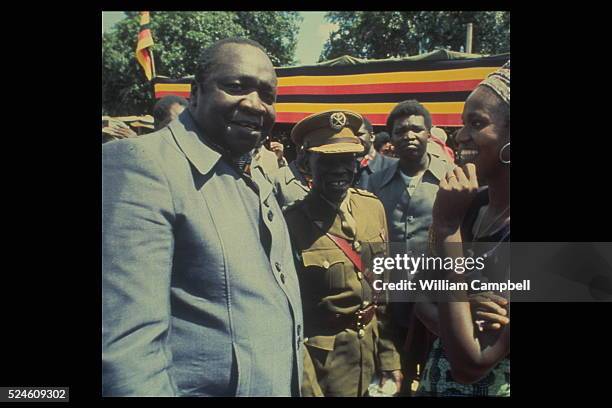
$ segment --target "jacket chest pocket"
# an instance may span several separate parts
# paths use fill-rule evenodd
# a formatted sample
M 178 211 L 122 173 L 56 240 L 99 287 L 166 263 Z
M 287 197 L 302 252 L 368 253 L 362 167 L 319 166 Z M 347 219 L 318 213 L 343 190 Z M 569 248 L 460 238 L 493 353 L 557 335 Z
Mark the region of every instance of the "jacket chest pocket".
M 324 290 L 334 290 L 346 288 L 347 284 L 346 273 L 347 269 L 346 264 L 348 261 L 340 250 L 336 248 L 318 248 L 316 249 L 310 249 L 302 252 L 302 261 L 305 268 L 316 268 L 320 270 L 321 274 L 317 274 L 322 281 L 317 286 Z M 322 292 L 322 296 L 326 295 Z M 310 277 L 304 277 L 307 279 Z
M 384 257 L 388 252 L 388 243 L 385 229 L 382 229 L 378 231 L 367 231 L 370 233 L 366 235 L 369 238 L 362 240 L 366 247 L 367 253 L 362 255 L 365 257 L 369 257 L 371 259 L 364 259 L 367 264 L 372 262 L 373 258 L 378 257 Z

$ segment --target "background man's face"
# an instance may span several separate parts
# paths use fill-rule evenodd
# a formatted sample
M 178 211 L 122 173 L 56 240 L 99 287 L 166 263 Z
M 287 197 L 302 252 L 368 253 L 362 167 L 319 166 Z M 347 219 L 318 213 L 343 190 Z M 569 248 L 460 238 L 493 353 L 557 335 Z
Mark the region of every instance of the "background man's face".
M 327 154 L 309 153 L 309 162 L 312 175 L 313 188 L 319 191 L 324 197 L 333 202 L 339 203 L 345 195 L 353 180 L 356 164 L 354 154 L 350 153 L 346 154 Z
M 362 125 L 358 132 L 358 136 L 361 142 L 364 147 L 364 151 L 362 155 L 361 156 L 368 154 L 375 139 L 375 134 L 371 133 L 366 129 L 365 125 Z
M 393 129 L 391 137 L 391 141 L 394 146 L 394 150 L 397 156 L 405 160 L 416 161 L 421 160 L 426 151 L 429 135 L 429 131 L 426 127 L 424 117 L 420 115 L 411 115 L 409 116 L 403 116 L 396 119 L 393 124 Z
M 164 120 L 159 123 L 156 123 L 156 130 L 164 127 L 179 116 L 183 111 L 185 108 L 184 106 L 178 103 L 175 103 L 170 106 L 168 110 L 167 115 Z
M 178 103 L 173 103 L 175 104 L 172 104 L 169 110 L 169 119 L 168 123 L 175 119 L 182 113 L 185 108 L 184 106 Z
M 277 80 L 273 66 L 268 57 L 258 48 L 244 44 L 226 44 L 217 52 L 214 65 L 203 83 L 197 84 L 195 92 L 196 104 L 191 106 L 195 119 L 207 136 L 228 149 L 237 156 L 244 154 L 253 149 L 271 128 L 275 120 L 274 103 L 276 99 Z

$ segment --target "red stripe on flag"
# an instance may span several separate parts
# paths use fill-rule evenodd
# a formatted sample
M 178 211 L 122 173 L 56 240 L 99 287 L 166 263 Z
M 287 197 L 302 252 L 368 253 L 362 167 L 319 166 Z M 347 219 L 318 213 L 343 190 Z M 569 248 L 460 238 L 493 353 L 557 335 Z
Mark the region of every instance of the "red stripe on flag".
M 191 98 L 190 97 L 190 92 L 172 91 L 156 91 L 155 94 L 155 98 L 157 99 L 170 95 L 175 95 L 183 97 L 187 99 Z
M 143 59 L 146 64 L 150 64 L 150 54 L 148 50 L 149 49 L 143 49 L 139 51 L 138 51 L 140 55 Z
M 482 80 L 459 80 L 457 81 L 423 82 L 417 83 L 398 83 L 376 84 L 341 85 L 319 86 L 278 86 L 278 95 L 325 95 L 348 94 L 364 94 L 409 93 L 443 92 L 462 91 L 472 91 Z
M 431 114 L 433 125 L 438 126 L 458 127 L 462 126 L 461 114 Z M 308 116 L 312 113 L 294 112 L 277 112 L 276 118 L 276 122 L 281 123 L 296 123 Z M 373 125 L 386 125 L 386 120 L 389 114 L 367 114 L 365 115 Z
M 150 29 L 147 29 L 140 31 L 138 35 L 138 39 L 139 41 L 144 38 L 149 37 L 151 37 L 151 34 Z

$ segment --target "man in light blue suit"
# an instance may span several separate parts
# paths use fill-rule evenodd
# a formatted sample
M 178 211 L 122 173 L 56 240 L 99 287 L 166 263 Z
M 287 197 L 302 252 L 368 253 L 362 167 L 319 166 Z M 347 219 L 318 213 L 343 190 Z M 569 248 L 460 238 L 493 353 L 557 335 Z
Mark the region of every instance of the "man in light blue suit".
M 103 146 L 102 289 L 102 344 L 103 396 L 192 396 L 263 395 L 284 396 L 299 395 L 302 372 L 303 327 L 300 294 L 286 225 L 269 183 L 260 172 L 246 173 L 242 161 L 274 123 L 277 81 L 272 64 L 260 45 L 249 40 L 227 39 L 216 43 L 204 52 L 198 66 L 189 107 L 167 126 L 152 134 L 108 143 Z

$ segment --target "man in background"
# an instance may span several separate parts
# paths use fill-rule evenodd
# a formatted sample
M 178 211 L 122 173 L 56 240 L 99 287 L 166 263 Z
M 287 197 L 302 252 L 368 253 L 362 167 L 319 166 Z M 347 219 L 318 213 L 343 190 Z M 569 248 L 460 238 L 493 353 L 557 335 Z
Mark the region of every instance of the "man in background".
M 455 158 L 454 153 L 452 149 L 446 145 L 447 139 L 447 135 L 445 131 L 441 128 L 436 127 L 432 126 L 428 143 L 427 151 L 431 154 L 448 163 L 454 163 Z
M 363 119 L 363 124 L 359 131 L 359 138 L 364 148 L 364 156 L 359 159 L 356 178 L 355 177 L 354 186 L 361 189 L 366 189 L 368 184 L 368 180 L 373 173 L 380 171 L 389 167 L 397 160 L 378 153 L 374 147 L 375 136 L 373 132 L 373 126 L 365 116 Z
M 153 111 L 155 130 L 159 130 L 169 124 L 172 120 L 176 119 L 181 112 L 188 106 L 188 102 L 186 99 L 176 95 L 167 95 L 158 100 L 154 106 Z
M 374 141 L 374 148 L 378 153 L 388 157 L 394 157 L 393 146 L 390 141 L 390 135 L 386 132 L 382 131 L 377 134 Z
M 432 220 L 432 211 L 440 181 L 453 166 L 427 151 L 432 126 L 431 115 L 423 105 L 414 100 L 409 100 L 398 103 L 391 112 L 387 120 L 387 126 L 395 152 L 399 158 L 393 165 L 375 174 L 369 179 L 368 190 L 376 195 L 383 203 L 389 230 L 389 242 L 393 244 L 391 256 L 395 256 L 394 251 L 416 257 L 427 253 L 428 233 Z M 427 356 L 428 346 L 432 341 L 427 331 L 414 314 L 414 304 L 392 292 L 390 298 L 391 320 L 401 334 L 394 340 L 402 358 L 402 367 L 404 376 L 403 393 L 410 393 L 410 387 L 417 374 L 416 369 L 417 364 L 423 364 Z M 394 270 L 391 274 L 390 281 L 412 280 L 411 275 L 407 272 Z

